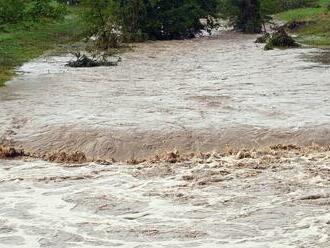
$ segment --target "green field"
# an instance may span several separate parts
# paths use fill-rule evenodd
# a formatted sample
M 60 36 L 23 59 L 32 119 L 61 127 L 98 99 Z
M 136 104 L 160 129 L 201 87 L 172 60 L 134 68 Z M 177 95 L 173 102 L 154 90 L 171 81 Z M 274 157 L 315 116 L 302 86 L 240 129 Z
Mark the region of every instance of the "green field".
M 319 0 L 319 6 L 314 8 L 304 8 L 291 10 L 278 14 L 276 18 L 290 22 L 293 21 L 305 21 L 309 23 L 303 27 L 302 27 L 295 31 L 298 36 L 298 41 L 305 44 L 318 47 L 326 47 L 330 46 L 330 9 L 328 9 L 328 5 L 330 5 L 330 0 Z
M 35 23 L 20 23 L 13 25 L 8 25 L 0 27 L 0 86 L 5 84 L 4 83 L 8 80 L 15 74 L 15 68 L 26 62 L 43 54 L 47 50 L 52 49 L 61 44 L 65 44 L 79 40 L 82 36 L 82 28 L 78 16 L 81 11 L 77 8 L 70 8 L 69 13 L 64 20 L 58 21 L 51 21 Z

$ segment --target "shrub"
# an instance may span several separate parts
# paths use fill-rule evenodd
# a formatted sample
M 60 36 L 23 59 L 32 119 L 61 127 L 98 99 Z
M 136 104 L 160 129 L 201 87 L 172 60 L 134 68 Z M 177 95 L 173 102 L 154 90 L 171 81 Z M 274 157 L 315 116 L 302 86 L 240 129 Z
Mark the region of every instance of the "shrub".
M 97 39 L 95 43 L 96 47 L 103 50 L 107 50 L 113 48 L 119 48 L 122 46 L 123 38 L 122 33 L 120 29 L 113 21 L 109 20 L 100 30 L 97 34 Z
M 292 37 L 287 34 L 284 28 L 280 28 L 275 32 L 274 32 L 268 40 L 266 46 L 265 45 L 265 50 L 270 50 L 276 47 L 279 48 L 296 48 L 301 46 L 292 38 Z

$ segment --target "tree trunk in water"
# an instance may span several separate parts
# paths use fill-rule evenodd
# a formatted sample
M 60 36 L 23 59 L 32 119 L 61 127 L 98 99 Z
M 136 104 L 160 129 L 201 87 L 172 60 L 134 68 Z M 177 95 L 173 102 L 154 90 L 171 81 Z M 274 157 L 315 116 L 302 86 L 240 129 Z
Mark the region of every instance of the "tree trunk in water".
M 262 29 L 262 23 L 260 9 L 260 0 L 241 0 L 240 3 L 241 14 L 238 23 L 238 28 L 244 32 L 249 33 L 260 33 Z

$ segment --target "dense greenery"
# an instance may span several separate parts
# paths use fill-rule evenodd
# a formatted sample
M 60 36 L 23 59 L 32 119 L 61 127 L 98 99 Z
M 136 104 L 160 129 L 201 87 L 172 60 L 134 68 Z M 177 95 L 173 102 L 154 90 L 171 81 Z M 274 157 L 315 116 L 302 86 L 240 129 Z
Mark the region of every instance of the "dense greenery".
M 211 15 L 215 15 L 217 10 L 217 0 L 130 0 L 85 0 L 83 2 L 86 10 L 85 15 L 85 19 L 90 31 L 95 34 L 101 27 L 105 27 L 110 23 L 120 28 L 126 39 L 130 40 L 149 39 L 174 39 L 190 37 L 194 35 L 201 27 L 200 18 L 206 17 Z
M 39 21 L 43 19 L 56 19 L 64 17 L 66 13 L 66 8 L 64 4 L 60 4 L 56 1 L 52 0 L 0 0 L 0 25 L 18 23 L 24 21 L 30 21 L 34 22 Z

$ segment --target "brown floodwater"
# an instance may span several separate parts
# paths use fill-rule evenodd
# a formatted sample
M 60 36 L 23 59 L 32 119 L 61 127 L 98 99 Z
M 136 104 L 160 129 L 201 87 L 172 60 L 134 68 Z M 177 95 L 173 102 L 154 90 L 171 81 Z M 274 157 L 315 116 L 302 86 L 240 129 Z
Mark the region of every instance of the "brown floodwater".
M 192 247 L 205 248 L 277 248 L 329 248 L 330 241 L 330 152 L 314 150 L 307 153 L 295 150 L 282 152 L 274 151 L 254 151 L 249 158 L 238 158 L 242 156 L 221 156 L 215 155 L 174 164 L 166 163 L 131 165 L 124 164 L 102 165 L 92 163 L 79 166 L 62 165 L 41 161 L 0 161 L 0 248 L 18 247 L 67 248 L 115 247 L 128 248 L 188 248 Z
M 300 49 L 264 51 L 261 46 L 254 43 L 255 36 L 237 34 L 228 32 L 216 37 L 179 41 L 150 42 L 136 45 L 133 51 L 123 54 L 123 61 L 118 67 L 105 67 L 76 69 L 65 67 L 65 63 L 69 60 L 70 56 L 57 56 L 41 58 L 23 65 L 19 70 L 23 73 L 0 90 L 0 136 L 27 151 L 42 155 L 59 150 L 71 152 L 77 150 L 83 152 L 92 160 L 113 158 L 120 160 L 150 156 L 156 153 L 175 149 L 186 152 L 221 150 L 225 146 L 259 146 L 277 143 L 329 143 L 330 131 L 330 67 L 307 59 L 314 54 L 319 50 L 304 48 Z
M 64 67 L 71 55 L 45 56 L 25 64 L 17 70 L 21 73 L 0 90 L 0 143 L 22 149 L 31 156 L 16 160 L 0 160 L 0 248 L 17 247 L 69 248 L 74 247 L 172 248 L 200 247 L 211 248 L 293 248 L 330 248 L 330 150 L 330 69 L 323 50 L 306 48 L 264 51 L 261 45 L 253 43 L 256 36 L 225 32 L 218 36 L 180 41 L 149 42 L 135 45 L 133 50 L 122 55 L 122 61 L 118 67 L 74 68 Z M 74 156 L 82 158 L 85 153 L 88 161 L 81 164 L 53 163 L 41 160 L 59 157 L 64 161 L 71 161 Z M 173 150 L 177 151 L 152 162 L 148 160 L 142 164 L 131 165 L 123 161 L 153 157 Z M 274 144 L 288 144 L 307 145 L 320 143 L 311 147 L 283 146 L 267 147 Z M 178 154 L 196 153 L 183 161 Z M 123 162 L 104 163 L 113 159 Z

